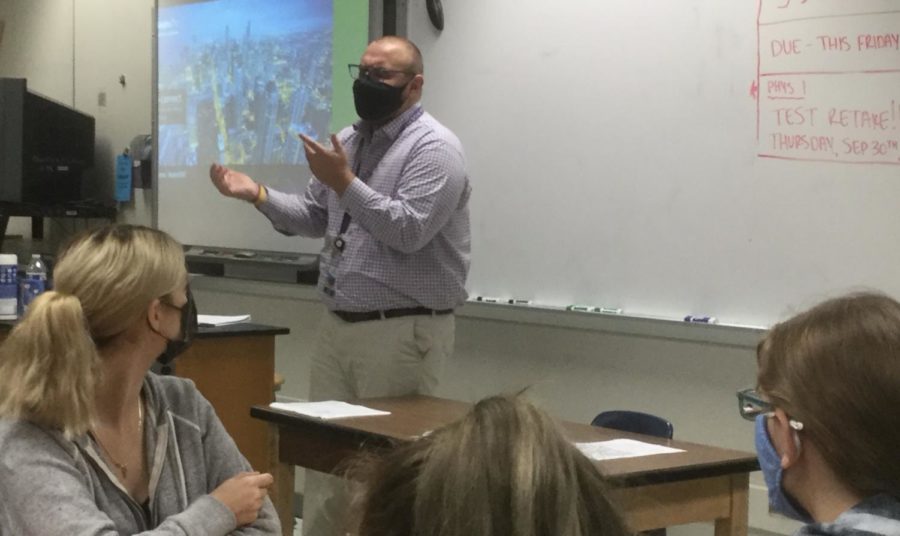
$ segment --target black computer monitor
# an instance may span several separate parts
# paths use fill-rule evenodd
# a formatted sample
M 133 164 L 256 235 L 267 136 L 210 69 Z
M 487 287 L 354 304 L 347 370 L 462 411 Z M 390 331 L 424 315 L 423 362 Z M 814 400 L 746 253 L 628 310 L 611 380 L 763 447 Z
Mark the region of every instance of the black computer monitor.
M 94 165 L 95 118 L 63 104 L 29 90 L 25 79 L 0 78 L 0 202 L 40 205 L 55 205 L 82 201 L 82 180 L 84 172 Z

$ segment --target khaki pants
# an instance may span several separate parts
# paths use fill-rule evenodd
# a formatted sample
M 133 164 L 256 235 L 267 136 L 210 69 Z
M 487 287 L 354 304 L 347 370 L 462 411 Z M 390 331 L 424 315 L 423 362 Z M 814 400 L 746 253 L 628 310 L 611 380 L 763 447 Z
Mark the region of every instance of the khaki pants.
M 310 381 L 310 401 L 316 401 L 434 393 L 447 358 L 452 354 L 455 331 L 455 315 L 418 315 L 354 323 L 347 323 L 328 311 L 322 319 L 315 346 Z M 343 536 L 346 532 L 348 499 L 345 485 L 339 478 L 307 469 L 304 496 L 303 530 L 304 536 Z

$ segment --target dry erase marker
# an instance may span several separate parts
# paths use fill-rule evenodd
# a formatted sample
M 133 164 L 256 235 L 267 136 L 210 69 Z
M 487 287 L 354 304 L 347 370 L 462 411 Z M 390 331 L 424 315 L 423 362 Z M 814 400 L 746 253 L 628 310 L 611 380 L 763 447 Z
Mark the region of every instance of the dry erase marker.
M 504 300 L 499 299 L 501 298 L 482 296 L 477 296 L 476 301 L 484 303 L 500 303 Z
M 582 305 L 570 305 L 565 308 L 569 311 L 582 312 L 596 312 L 597 307 Z
M 685 322 L 698 323 L 717 324 L 717 317 L 705 316 L 688 315 L 683 318 Z
M 508 303 L 514 305 L 531 305 L 531 300 L 514 298 L 508 300 Z
M 623 310 L 621 308 L 605 307 L 598 307 L 595 312 L 606 314 L 614 314 L 618 315 L 623 313 Z

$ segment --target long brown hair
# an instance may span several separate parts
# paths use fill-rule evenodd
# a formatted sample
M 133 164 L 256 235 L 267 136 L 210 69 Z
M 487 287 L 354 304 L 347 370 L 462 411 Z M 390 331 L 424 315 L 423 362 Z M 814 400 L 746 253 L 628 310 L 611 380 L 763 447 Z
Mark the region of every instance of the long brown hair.
M 785 322 L 775 325 L 758 347 L 758 387 L 772 403 L 803 423 L 802 439 L 814 443 L 833 472 L 847 485 L 865 495 L 884 492 L 900 497 L 900 464 L 897 459 L 900 448 L 900 303 L 884 295 L 871 293 L 861 293 L 829 300 Z
M 364 480 L 358 534 L 363 536 L 621 536 L 628 533 L 618 512 L 610 500 L 603 479 L 592 463 L 563 438 L 556 425 L 549 417 L 519 396 L 509 397 L 498 396 L 481 400 L 464 418 L 425 437 L 392 451 L 374 462 Z

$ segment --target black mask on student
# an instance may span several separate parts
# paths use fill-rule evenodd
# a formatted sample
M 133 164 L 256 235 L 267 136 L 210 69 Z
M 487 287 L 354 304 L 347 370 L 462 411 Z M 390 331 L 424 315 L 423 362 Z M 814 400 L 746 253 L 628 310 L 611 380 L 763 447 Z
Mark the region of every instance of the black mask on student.
M 369 121 L 378 121 L 388 117 L 399 109 L 403 103 L 402 93 L 408 83 L 398 87 L 361 76 L 353 84 L 354 103 L 358 115 L 361 119 Z
M 180 339 L 169 339 L 159 332 L 155 330 L 158 334 L 167 339 L 167 344 L 165 349 L 156 360 L 161 364 L 166 365 L 171 363 L 175 358 L 186 350 L 191 345 L 192 341 L 198 330 L 197 311 L 193 296 L 189 287 L 186 292 L 187 298 L 187 302 L 180 309 L 181 314 Z M 166 303 L 166 306 L 179 309 L 173 305 Z

